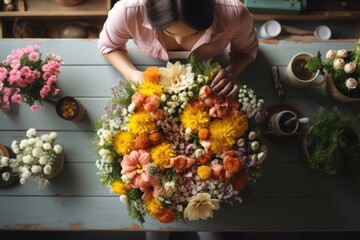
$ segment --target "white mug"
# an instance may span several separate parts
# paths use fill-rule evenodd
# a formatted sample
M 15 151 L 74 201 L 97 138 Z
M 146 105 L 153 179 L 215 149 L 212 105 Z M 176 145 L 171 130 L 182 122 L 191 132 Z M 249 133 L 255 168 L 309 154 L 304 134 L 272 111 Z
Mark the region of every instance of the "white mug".
M 265 39 L 269 39 L 277 37 L 281 32 L 281 27 L 280 23 L 275 20 L 268 20 L 260 27 L 259 32 L 259 37 Z
M 288 110 L 284 110 L 276 113 L 271 116 L 269 120 L 268 125 L 269 129 L 276 135 L 281 136 L 288 136 L 292 135 L 296 133 L 299 127 L 299 124 L 305 124 L 309 122 L 309 118 L 298 118 L 297 114 L 293 112 Z
M 305 52 L 301 52 L 293 56 L 288 65 L 285 71 L 285 78 L 287 82 L 291 85 L 296 88 L 302 88 L 306 87 L 310 85 L 316 80 L 319 75 L 319 71 L 315 72 L 317 73 L 313 73 L 306 71 L 304 72 L 307 76 L 303 78 L 299 76 L 299 72 L 303 71 L 301 70 L 306 70 L 305 66 L 306 64 L 306 60 L 313 56 L 312 54 Z

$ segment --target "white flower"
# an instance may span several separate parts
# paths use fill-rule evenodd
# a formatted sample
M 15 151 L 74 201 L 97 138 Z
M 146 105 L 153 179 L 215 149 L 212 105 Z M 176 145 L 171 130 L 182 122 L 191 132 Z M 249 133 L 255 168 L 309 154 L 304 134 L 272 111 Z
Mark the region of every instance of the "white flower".
M 256 150 L 259 148 L 259 142 L 255 141 L 251 142 L 251 149 L 255 151 Z
M 265 159 L 266 159 L 266 153 L 265 152 L 261 152 L 257 154 L 257 159 L 256 164 L 258 165 L 262 164 Z
M 31 155 L 27 155 L 23 157 L 22 160 L 25 164 L 31 164 L 33 161 L 33 157 Z
M 353 89 L 355 89 L 358 85 L 358 83 L 356 79 L 352 78 L 348 78 L 345 82 L 345 84 L 348 89 L 348 90 Z
M 120 195 L 119 200 L 125 204 L 126 204 L 128 200 L 127 195 L 123 194 L 124 195 Z
M 0 157 L 0 168 L 3 167 L 4 167 L 8 166 L 9 158 L 7 157 L 2 157 L 4 156 Z
M 56 144 L 53 149 L 54 150 L 56 154 L 58 154 L 62 152 L 62 147 L 58 144 Z
M 164 87 L 164 91 L 167 92 L 173 92 L 177 93 L 187 88 L 187 86 L 188 86 L 193 83 L 194 78 L 194 74 L 192 71 L 191 65 L 187 64 L 188 65 L 183 65 L 178 61 L 174 64 L 173 64 L 169 62 L 167 63 L 166 68 L 161 68 L 159 69 L 161 74 L 161 76 L 159 80 L 159 84 L 162 84 Z
M 353 73 L 354 71 L 355 73 L 356 67 L 356 63 L 354 62 L 348 62 L 350 63 L 346 63 L 344 67 L 344 71 L 349 74 Z
M 210 217 L 212 218 L 213 216 L 213 211 L 219 209 L 219 200 L 215 199 L 211 199 L 211 195 L 207 193 L 198 193 L 196 196 L 191 199 L 184 211 L 184 217 L 189 219 L 190 221 L 202 219 L 205 220 Z
M 345 64 L 345 63 L 344 59 L 340 58 L 336 58 L 333 63 L 333 67 L 336 69 L 341 69 Z
M 241 147 L 244 146 L 245 142 L 246 141 L 242 138 L 239 138 L 237 141 L 237 146 Z
M 35 137 L 36 135 L 36 129 L 35 128 L 31 128 L 27 130 L 26 135 L 28 138 Z
M 133 113 L 135 109 L 136 106 L 134 102 L 130 102 L 132 103 L 128 106 L 128 111 L 129 113 Z
M 42 172 L 42 167 L 38 165 L 33 165 L 31 168 L 31 172 L 34 174 L 36 174 Z
M 6 172 L 2 173 L 2 178 L 4 181 L 8 181 L 10 178 L 10 173 L 9 172 Z
M 43 150 L 40 148 L 34 148 L 32 151 L 32 156 L 38 158 L 43 154 Z
M 43 149 L 46 150 L 50 150 L 52 147 L 50 143 L 44 143 L 42 146 Z
M 196 159 L 197 159 L 201 156 L 205 154 L 205 150 L 201 149 L 196 149 L 194 153 Z
M 45 167 L 43 169 L 44 174 L 49 175 L 50 174 L 52 170 L 52 166 L 48 164 L 49 165 L 45 165 Z
M 191 138 L 191 134 L 192 132 L 190 128 L 186 128 L 185 131 L 185 140 L 187 140 L 187 141 Z
M 255 131 L 251 131 L 248 136 L 249 140 L 253 140 L 257 137 L 257 133 Z
M 337 51 L 333 49 L 331 49 L 327 51 L 326 55 L 326 59 L 330 60 L 330 61 L 335 59 L 337 54 Z
M 347 50 L 343 49 L 339 49 L 341 50 L 337 50 L 336 57 L 340 58 L 344 58 L 348 56 Z
M 39 162 L 42 166 L 43 165 L 47 164 L 48 160 L 48 156 L 42 156 L 39 158 Z
M 56 132 L 50 132 L 49 136 L 54 140 L 57 139 L 58 135 L 58 133 Z
M 28 140 L 26 139 L 24 139 L 20 141 L 20 146 L 19 144 L 20 149 L 23 149 L 27 147 L 28 145 Z

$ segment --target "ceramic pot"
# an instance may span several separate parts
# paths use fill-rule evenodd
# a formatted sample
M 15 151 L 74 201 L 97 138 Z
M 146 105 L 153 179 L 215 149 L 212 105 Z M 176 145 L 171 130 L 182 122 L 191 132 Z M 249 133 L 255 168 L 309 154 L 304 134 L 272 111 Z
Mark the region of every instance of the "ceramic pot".
M 66 96 L 64 96 L 57 101 L 55 106 L 57 114 L 63 119 L 76 122 L 81 120 L 84 116 L 86 111 L 82 104 L 79 101 L 72 97 Z
M 345 95 L 338 90 L 334 83 L 330 74 L 326 74 L 325 77 L 325 85 L 327 93 L 334 99 L 341 102 L 349 102 L 347 103 L 356 102 L 360 102 L 360 98 L 352 98 Z
M 64 155 L 63 151 L 59 154 L 58 154 L 56 159 L 52 166 L 52 169 L 50 174 L 45 177 L 49 180 L 57 176 L 61 171 L 63 167 L 64 163 Z
M 55 0 L 58 4 L 66 6 L 75 6 L 80 4 L 85 0 Z
M 303 88 L 308 86 L 314 83 L 314 82 L 317 78 L 319 74 L 319 71 L 315 73 L 310 72 L 305 68 L 306 62 L 306 60 L 313 56 L 312 54 L 305 52 L 301 52 L 292 57 L 286 69 L 285 74 L 285 78 L 287 82 L 291 85 L 296 88 Z
M 9 159 L 10 155 L 9 151 L 8 149 L 5 145 L 1 144 L 0 145 L 0 158 L 3 157 L 8 157 Z M 3 168 L 0 164 L 0 170 Z M 1 175 L 0 177 L 1 179 Z

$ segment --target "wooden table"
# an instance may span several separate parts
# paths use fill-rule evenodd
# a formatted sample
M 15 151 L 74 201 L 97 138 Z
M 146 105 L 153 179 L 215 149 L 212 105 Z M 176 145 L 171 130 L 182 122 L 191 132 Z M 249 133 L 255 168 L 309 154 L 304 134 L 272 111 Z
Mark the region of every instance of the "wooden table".
M 59 119 L 52 104 L 45 103 L 39 112 L 30 112 L 27 105 L 21 104 L 17 110 L 6 112 L 0 112 L 0 143 L 9 146 L 14 139 L 21 139 L 25 137 L 25 131 L 31 127 L 36 128 L 40 133 L 54 130 L 59 133 L 58 143 L 63 146 L 66 162 L 60 175 L 51 181 L 51 185 L 45 189 L 38 189 L 37 184 L 31 181 L 26 185 L 18 184 L 12 187 L 0 189 L 0 229 L 27 230 L 106 230 L 139 231 L 151 230 L 188 231 L 310 231 L 314 230 L 341 231 L 360 230 L 360 188 L 347 177 L 338 176 L 319 178 L 310 175 L 298 156 L 300 136 L 284 143 L 268 142 L 269 156 L 262 168 L 262 176 L 257 184 L 252 186 L 252 196 L 243 203 L 216 212 L 214 218 L 208 221 L 180 222 L 165 225 L 147 217 L 144 226 L 132 221 L 127 212 L 126 206 L 106 188 L 101 187 L 95 164 L 97 157 L 94 153 L 92 142 L 94 138 L 93 122 L 103 114 L 102 106 L 107 103 L 111 92 L 110 87 L 120 79 L 121 75 L 108 64 L 98 52 L 96 40 L 67 40 L 63 39 L 31 40 L 10 40 L 0 40 L 0 59 L 4 59 L 12 50 L 36 43 L 40 44 L 42 53 L 54 52 L 66 60 L 61 69 L 59 84 L 62 94 L 75 97 L 86 107 L 87 115 L 82 121 L 76 123 Z M 271 74 L 271 65 L 279 66 L 281 77 L 292 56 L 299 52 L 304 51 L 316 54 L 319 49 L 323 54 L 329 49 L 352 49 L 354 41 L 299 42 L 277 41 L 262 41 L 260 45 L 258 57 L 246 71 L 241 75 L 240 80 L 254 89 L 257 95 L 265 100 L 266 107 L 270 107 L 278 103 L 286 103 L 296 108 L 302 116 L 309 116 L 320 106 L 330 107 L 336 105 L 348 113 L 358 112 L 360 108 L 359 104 L 345 104 L 336 102 L 327 96 L 322 86 L 308 88 L 300 90 L 292 88 L 284 82 L 286 98 L 283 102 L 275 96 Z M 164 62 L 155 61 L 143 56 L 131 42 L 129 42 L 129 54 L 137 66 L 142 69 L 151 65 L 164 65 Z

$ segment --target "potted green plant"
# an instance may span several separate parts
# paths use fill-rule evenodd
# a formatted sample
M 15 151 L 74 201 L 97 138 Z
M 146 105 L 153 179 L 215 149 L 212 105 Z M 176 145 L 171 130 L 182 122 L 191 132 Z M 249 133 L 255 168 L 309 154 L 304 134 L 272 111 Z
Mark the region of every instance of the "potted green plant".
M 331 49 L 327 51 L 325 60 L 323 62 L 320 50 L 317 55 L 309 58 L 305 66 L 310 72 L 320 72 L 320 74 L 324 76 L 326 89 L 330 96 L 339 101 L 344 102 L 360 102 L 360 39 L 354 45 L 353 50 L 338 49 L 340 50 Z
M 302 142 L 302 146 L 304 157 L 307 167 L 315 173 L 321 175 L 332 175 L 349 170 L 351 175 L 352 175 L 359 171 L 360 167 L 360 145 L 359 141 L 360 119 L 360 114 L 353 116 L 342 113 L 337 107 L 333 107 L 332 110 L 327 112 L 323 107 L 320 107 L 314 114 L 311 119 L 311 126 L 306 133 Z

